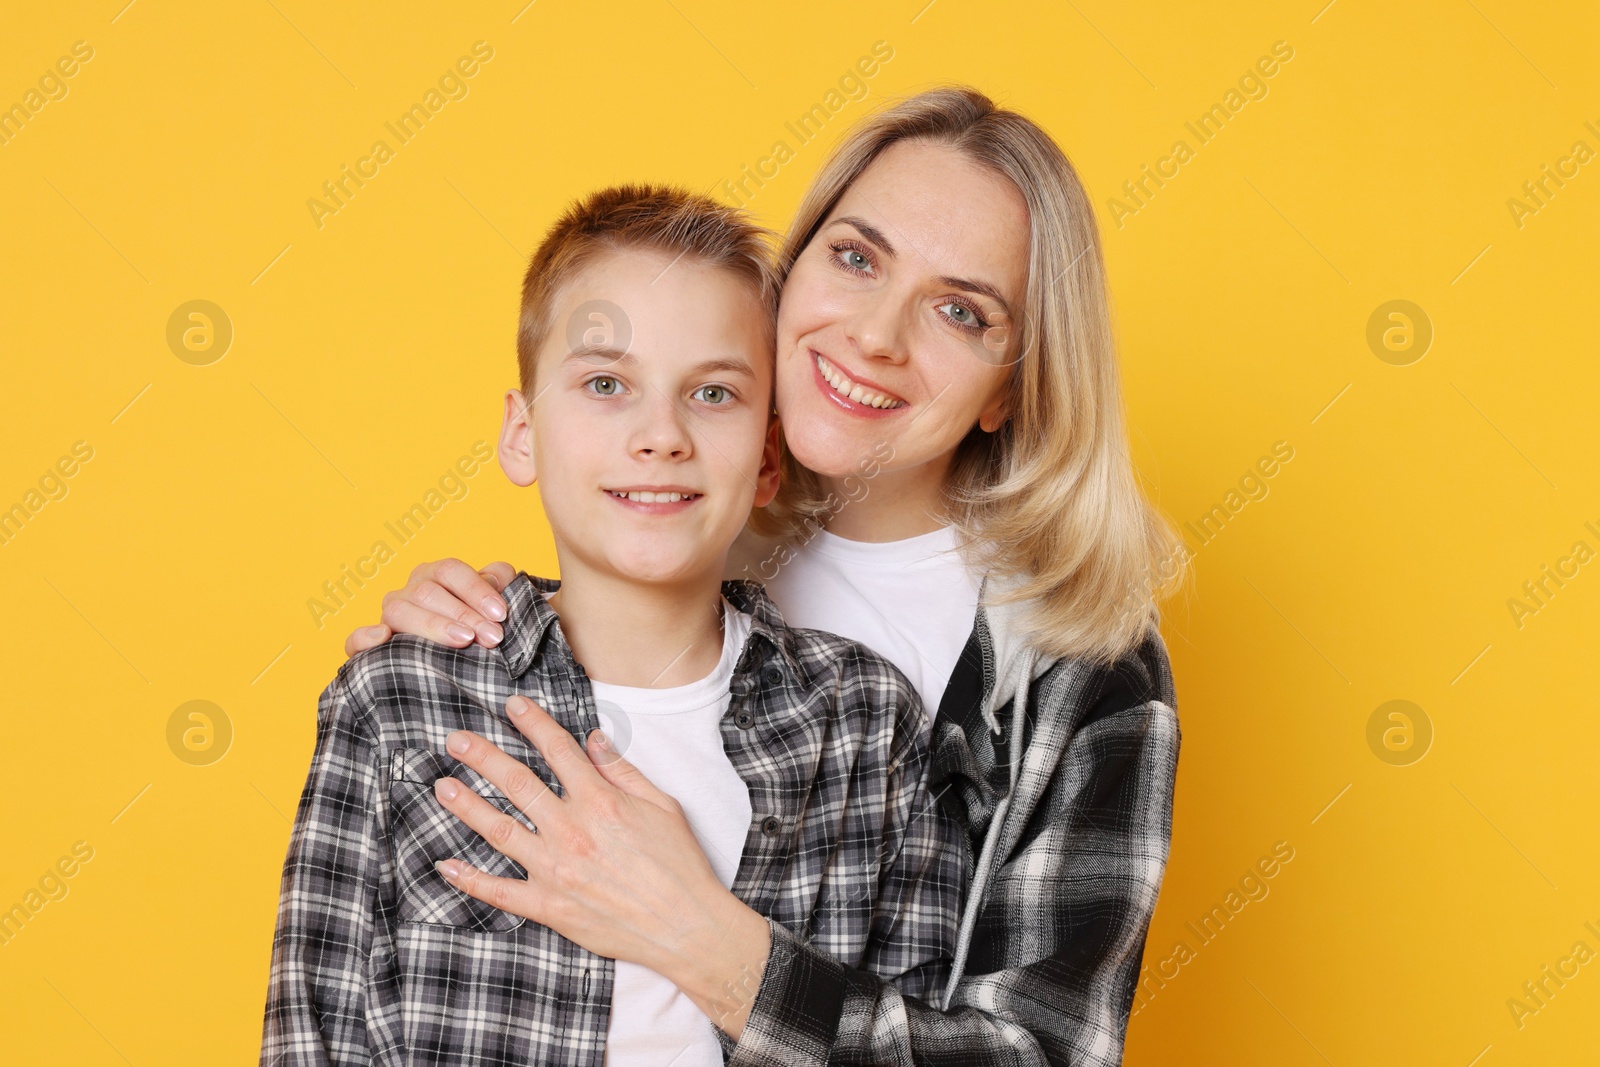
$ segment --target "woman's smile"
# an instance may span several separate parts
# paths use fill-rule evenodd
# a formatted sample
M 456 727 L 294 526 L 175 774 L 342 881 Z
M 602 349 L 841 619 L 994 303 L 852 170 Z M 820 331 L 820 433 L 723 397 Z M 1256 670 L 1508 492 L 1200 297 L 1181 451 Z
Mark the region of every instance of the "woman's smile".
M 843 410 L 857 415 L 872 416 L 886 416 L 910 407 L 908 402 L 872 383 L 863 381 L 850 375 L 813 349 L 808 349 L 814 365 L 814 378 L 822 392 Z

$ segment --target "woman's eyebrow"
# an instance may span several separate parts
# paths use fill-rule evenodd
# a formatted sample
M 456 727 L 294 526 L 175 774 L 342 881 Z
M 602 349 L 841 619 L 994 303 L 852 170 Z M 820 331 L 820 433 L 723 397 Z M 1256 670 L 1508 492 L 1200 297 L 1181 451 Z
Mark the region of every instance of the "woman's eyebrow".
M 1008 304 L 997 288 L 987 283 L 975 280 L 946 276 L 941 276 L 938 280 L 941 284 L 986 296 L 998 303 L 1005 314 L 1009 316 L 1011 312 Z
M 894 258 L 897 254 L 895 248 L 882 231 L 857 216 L 842 216 L 833 220 L 834 223 L 843 223 L 852 226 L 867 240 L 878 247 L 890 258 Z

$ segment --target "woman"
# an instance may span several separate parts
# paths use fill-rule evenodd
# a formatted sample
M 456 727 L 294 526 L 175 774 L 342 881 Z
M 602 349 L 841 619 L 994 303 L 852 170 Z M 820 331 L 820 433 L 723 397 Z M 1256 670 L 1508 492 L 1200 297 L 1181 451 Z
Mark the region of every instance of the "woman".
M 673 851 L 617 804 L 567 808 L 591 836 L 563 857 L 573 890 L 538 907 L 559 931 L 601 954 L 630 959 L 645 942 L 684 963 L 671 977 L 699 1004 L 747 988 L 751 992 L 718 1020 L 740 1062 L 1119 1063 L 1146 934 L 1166 862 L 1179 736 L 1168 658 L 1156 628 L 1156 605 L 1182 574 L 1183 545 L 1140 493 L 1126 448 L 1102 256 L 1090 202 L 1067 158 L 1038 126 L 967 88 L 923 93 L 861 123 L 838 145 L 803 202 L 779 257 L 785 280 L 778 326 L 776 401 L 786 441 L 780 498 L 753 519 L 733 576 L 760 577 L 790 624 L 838 632 L 882 652 L 914 681 L 933 720 L 931 789 L 966 828 L 973 879 L 965 899 L 952 978 L 940 1003 L 919 1002 L 868 974 L 841 966 L 719 889 L 666 918 L 643 902 L 696 881 L 681 873 L 704 858 Z M 385 596 L 384 625 L 355 632 L 345 645 L 352 654 L 404 630 L 456 646 L 496 643 L 508 564 L 476 572 L 456 559 L 418 567 L 403 593 Z M 600 775 L 631 796 L 649 795 L 635 771 L 591 744 Z

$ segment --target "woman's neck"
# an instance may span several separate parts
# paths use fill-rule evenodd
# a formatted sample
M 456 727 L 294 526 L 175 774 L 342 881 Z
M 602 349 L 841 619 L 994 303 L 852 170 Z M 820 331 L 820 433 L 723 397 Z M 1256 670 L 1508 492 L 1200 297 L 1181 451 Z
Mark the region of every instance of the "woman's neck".
M 949 524 L 943 486 L 945 470 L 932 470 L 933 463 L 922 467 L 900 471 L 882 471 L 871 477 L 855 474 L 845 478 L 818 476 L 823 492 L 843 502 L 824 527 L 828 532 L 848 540 L 873 543 L 896 541 L 932 532 Z

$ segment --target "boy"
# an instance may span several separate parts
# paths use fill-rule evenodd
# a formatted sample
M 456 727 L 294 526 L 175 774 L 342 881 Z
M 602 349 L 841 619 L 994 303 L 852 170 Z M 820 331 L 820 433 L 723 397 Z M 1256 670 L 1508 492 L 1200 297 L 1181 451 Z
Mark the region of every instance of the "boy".
M 451 857 L 503 878 L 527 874 L 441 806 L 433 783 L 450 775 L 529 829 L 536 825 L 483 777 L 449 756 L 445 739 L 459 729 L 485 736 L 557 789 L 552 771 L 503 715 L 513 694 L 531 698 L 582 742 L 609 704 L 612 745 L 680 804 L 721 883 L 770 919 L 919 996 L 937 995 L 953 951 L 959 877 L 956 830 L 927 799 L 920 703 L 904 675 L 868 649 L 832 635 L 788 628 L 757 582 L 720 580 L 729 548 L 749 515 L 777 492 L 778 448 L 771 398 L 777 281 L 761 231 L 716 202 L 666 189 L 630 187 L 599 192 L 574 206 L 545 237 L 525 276 L 518 341 L 520 390 L 508 391 L 498 458 L 514 484 L 538 483 L 556 546 L 561 582 L 520 574 L 503 593 L 509 608 L 500 645 L 456 650 L 404 635 L 349 660 L 320 698 L 316 747 L 285 862 L 260 1063 L 277 1067 L 307 1064 L 721 1064 L 713 1023 L 668 980 L 645 968 L 596 956 L 539 924 L 483 903 L 451 886 L 433 865 Z

